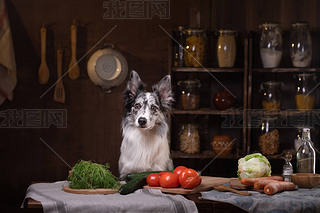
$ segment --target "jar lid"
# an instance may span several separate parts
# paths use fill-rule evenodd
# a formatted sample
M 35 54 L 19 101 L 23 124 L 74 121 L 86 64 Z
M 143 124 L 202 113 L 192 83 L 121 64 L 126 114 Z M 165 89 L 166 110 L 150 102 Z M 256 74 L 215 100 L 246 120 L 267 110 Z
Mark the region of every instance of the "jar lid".
M 260 26 L 264 28 L 273 27 L 279 27 L 281 23 L 279 22 L 275 22 L 265 21 L 267 22 L 263 22 Z
M 183 128 L 187 127 L 194 128 L 199 128 L 200 125 L 197 123 L 182 123 L 181 126 Z
M 282 83 L 280 82 L 273 81 L 269 81 L 267 82 L 263 82 L 264 85 L 273 86 L 278 86 Z
M 297 21 L 299 22 L 294 22 L 290 25 L 293 27 L 301 27 L 308 26 L 308 22 L 304 21 Z
M 233 34 L 237 32 L 236 30 L 230 29 L 220 29 L 219 28 L 218 33 L 223 34 Z
M 276 116 L 264 116 L 266 117 L 261 117 L 262 120 L 273 121 L 278 119 L 278 117 Z
M 180 86 L 182 85 L 191 86 L 200 86 L 200 81 L 196 79 L 194 80 L 190 80 L 178 81 L 178 83 L 176 83 Z
M 316 76 L 315 73 L 301 73 L 297 74 L 297 77 L 311 77 Z
M 301 125 L 300 127 L 299 125 L 294 127 L 296 127 L 296 129 L 303 130 L 305 128 L 314 129 L 314 127 L 312 126 L 305 126 Z
M 190 34 L 195 33 L 201 33 L 205 32 L 205 30 L 198 28 L 187 28 L 189 29 L 185 29 L 184 32 L 190 35 Z

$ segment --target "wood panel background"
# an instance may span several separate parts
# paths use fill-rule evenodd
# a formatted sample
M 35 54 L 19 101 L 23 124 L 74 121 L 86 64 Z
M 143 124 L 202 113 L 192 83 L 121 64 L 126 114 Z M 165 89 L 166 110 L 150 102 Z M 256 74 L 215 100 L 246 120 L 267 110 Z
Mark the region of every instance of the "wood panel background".
M 1 174 L 0 185 L 1 191 L 0 199 L 2 204 L 11 207 L 19 207 L 22 201 L 27 188 L 31 181 L 36 180 L 52 181 L 65 179 L 68 173 L 69 168 L 80 159 L 94 160 L 100 163 L 109 162 L 112 170 L 117 176 L 117 165 L 121 140 L 120 126 L 123 108 L 122 93 L 125 87 L 125 83 L 113 90 L 111 94 L 105 94 L 89 80 L 86 71 L 86 64 L 90 56 L 100 45 L 82 59 L 80 63 L 81 76 L 79 80 L 73 81 L 67 77 L 63 79 L 66 92 L 66 104 L 58 104 L 53 101 L 53 89 L 49 90 L 43 98 L 39 98 L 56 80 L 56 52 L 58 45 L 64 49 L 63 63 L 64 71 L 67 70 L 70 57 L 70 26 L 73 19 L 79 20 L 77 59 L 85 55 L 112 27 L 117 26 L 102 42 L 114 43 L 128 60 L 129 70 L 136 70 L 149 87 L 158 81 L 167 73 L 170 38 L 159 26 L 160 25 L 170 33 L 179 25 L 185 26 L 194 25 L 194 11 L 201 11 L 200 27 L 209 30 L 215 30 L 219 28 L 233 28 L 241 32 L 253 30 L 258 31 L 260 22 L 267 20 L 274 20 L 282 22 L 283 29 L 289 29 L 291 21 L 298 20 L 309 21 L 311 30 L 319 30 L 320 10 L 320 2 L 313 0 L 204 0 L 199 1 L 185 0 L 170 0 L 170 19 L 162 20 L 156 17 L 144 20 L 111 20 L 102 19 L 105 12 L 102 0 L 85 1 L 43 0 L 6 0 L 13 37 L 18 71 L 18 84 L 15 90 L 15 96 L 12 102 L 6 102 L 0 106 L 1 111 L 9 109 L 67 109 L 67 129 L 58 129 L 54 127 L 46 129 L 25 129 L 21 128 L 11 129 L 0 128 L 0 138 L 1 144 L 0 151 L 1 161 L 0 166 Z M 43 24 L 49 24 L 47 46 L 47 60 L 50 71 L 50 82 L 45 85 L 39 85 L 37 81 L 37 71 L 40 64 L 40 29 Z M 63 161 L 42 142 L 40 137 L 63 159 Z M 236 168 L 235 161 L 225 161 L 232 168 Z M 225 170 L 225 174 L 231 174 L 229 170 Z

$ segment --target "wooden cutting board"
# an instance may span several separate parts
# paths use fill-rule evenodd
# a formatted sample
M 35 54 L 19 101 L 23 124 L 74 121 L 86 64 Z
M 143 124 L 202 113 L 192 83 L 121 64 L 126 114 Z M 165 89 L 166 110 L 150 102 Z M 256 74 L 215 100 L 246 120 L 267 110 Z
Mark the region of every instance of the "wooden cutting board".
M 201 176 L 202 180 L 202 183 L 197 187 L 193 189 L 174 188 L 169 188 L 155 187 L 151 187 L 147 185 L 142 188 L 151 189 L 158 189 L 162 191 L 162 192 L 176 194 L 180 194 L 184 195 L 188 194 L 192 194 L 196 193 L 213 189 L 213 186 L 223 185 L 224 184 L 229 183 L 230 179 L 230 178 L 213 177 L 207 176 Z
M 65 192 L 77 194 L 114 194 L 118 192 L 118 190 L 114 189 L 72 189 L 68 186 L 64 186 L 64 188 L 63 188 Z

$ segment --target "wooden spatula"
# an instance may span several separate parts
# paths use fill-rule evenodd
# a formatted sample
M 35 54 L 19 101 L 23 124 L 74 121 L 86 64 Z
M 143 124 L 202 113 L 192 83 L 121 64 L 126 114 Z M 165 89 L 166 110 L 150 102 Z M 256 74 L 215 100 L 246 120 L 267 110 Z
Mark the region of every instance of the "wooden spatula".
M 214 189 L 221 192 L 229 191 L 242 195 L 248 196 L 252 194 L 253 193 L 244 192 L 234 189 L 224 185 L 220 185 L 222 186 L 214 186 Z
M 79 66 L 78 66 L 76 57 L 76 53 L 77 35 L 77 31 L 76 22 L 74 19 L 74 23 L 71 26 L 71 60 L 69 64 L 69 70 L 68 74 L 70 78 L 70 79 L 75 80 L 78 78 L 79 78 L 80 72 Z
M 65 103 L 65 92 L 61 76 L 62 76 L 62 50 L 60 49 L 58 49 L 57 54 L 57 82 L 55 86 L 54 95 L 54 101 L 61 103 Z
M 38 80 L 40 84 L 45 84 L 48 82 L 50 73 L 49 74 L 49 69 L 46 62 L 46 27 L 44 26 L 43 25 L 40 31 L 41 33 L 41 64 L 38 71 Z

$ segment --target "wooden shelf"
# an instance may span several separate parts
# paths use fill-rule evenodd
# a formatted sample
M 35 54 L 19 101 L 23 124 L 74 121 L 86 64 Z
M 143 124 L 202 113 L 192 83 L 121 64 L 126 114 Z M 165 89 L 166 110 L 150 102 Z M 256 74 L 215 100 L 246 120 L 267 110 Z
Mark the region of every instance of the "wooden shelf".
M 231 153 L 225 156 L 220 156 L 222 155 L 217 156 L 217 154 L 212 150 L 205 150 L 198 154 L 187 154 L 180 151 L 175 151 L 171 150 L 172 158 L 181 158 L 198 159 L 212 158 L 225 159 L 239 159 L 240 157 L 235 154 L 233 154 Z
M 172 71 L 177 72 L 213 72 L 220 73 L 218 72 L 225 73 L 235 73 L 239 72 L 240 73 L 244 71 L 244 69 L 242 68 L 215 68 L 211 67 L 205 68 L 199 67 L 201 68 L 187 67 L 172 67 Z
M 186 114 L 203 115 L 241 115 L 243 114 L 243 110 L 242 109 L 238 109 L 220 110 L 215 110 L 208 108 L 201 108 L 197 110 L 191 110 L 173 109 L 172 112 L 174 114 L 179 114 L 181 115 Z
M 275 116 L 280 116 L 285 117 L 299 115 L 308 115 L 313 114 L 317 115 L 320 114 L 320 109 L 316 109 L 303 112 L 296 109 L 286 109 L 275 111 L 267 111 L 258 109 L 255 109 L 248 111 L 248 114 L 255 115 Z
M 310 72 L 320 72 L 320 68 L 297 68 L 291 67 L 293 68 L 252 68 L 253 72 L 264 73 L 293 73 Z

